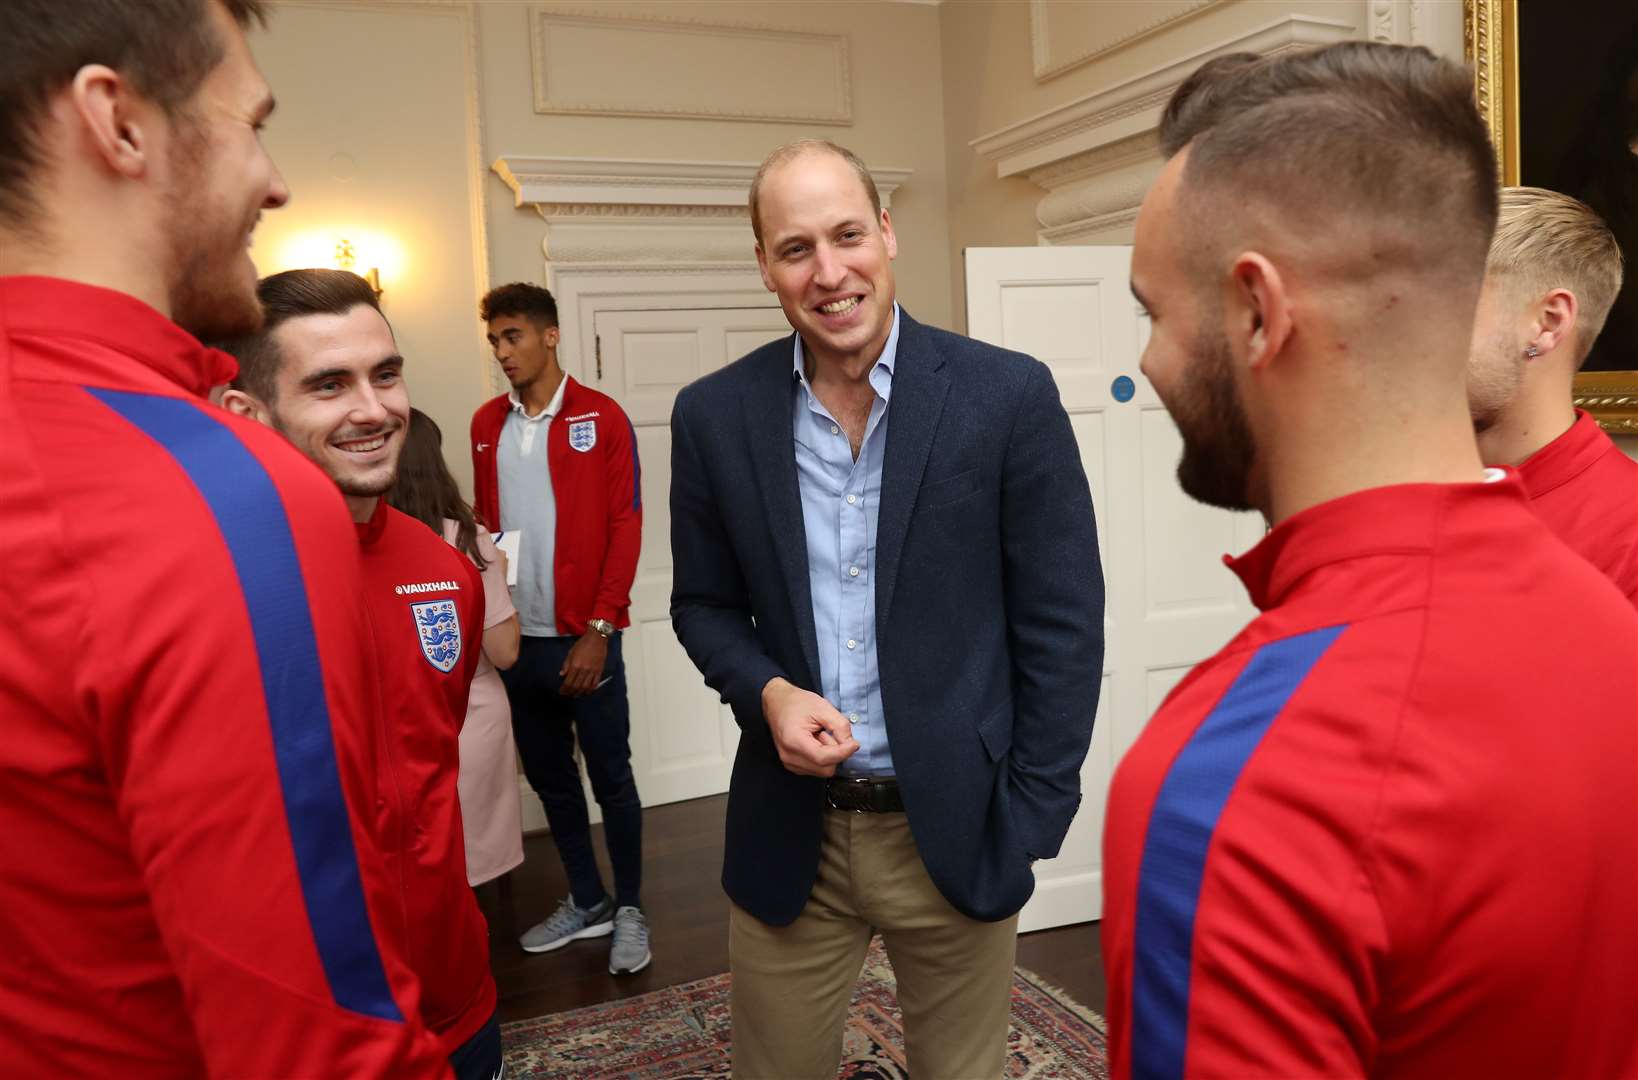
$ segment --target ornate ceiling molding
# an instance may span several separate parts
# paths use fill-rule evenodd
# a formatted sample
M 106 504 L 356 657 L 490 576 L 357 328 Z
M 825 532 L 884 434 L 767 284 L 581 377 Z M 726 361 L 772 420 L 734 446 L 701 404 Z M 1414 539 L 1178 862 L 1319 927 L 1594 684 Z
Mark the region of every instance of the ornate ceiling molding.
M 514 192 L 516 207 L 534 206 L 544 217 L 606 215 L 617 211 L 626 216 L 715 216 L 712 211 L 736 210 L 744 217 L 751 181 L 759 167 L 758 163 L 506 155 L 496 159 L 491 168 Z M 890 206 L 892 195 L 912 173 L 908 168 L 883 168 L 871 170 L 884 206 Z
M 513 191 L 517 208 L 530 207 L 549 223 L 544 248 L 549 265 L 558 270 L 612 268 L 639 272 L 668 268 L 683 272 L 756 268 L 747 205 L 750 185 L 759 165 L 754 163 L 569 157 L 502 156 L 491 167 Z M 893 195 L 911 174 L 911 170 L 886 168 L 871 170 L 884 206 L 890 206 Z
M 1179 84 L 1205 61 L 1228 52 L 1248 51 L 1268 55 L 1355 38 L 1354 23 L 1294 13 L 1088 96 L 975 139 L 969 144 L 982 156 L 996 159 L 999 177 L 1011 177 L 1154 130 L 1167 100 Z
M 970 143 L 980 154 L 996 159 L 998 177 L 1025 176 L 1046 191 L 1036 209 L 1040 241 L 1050 244 L 1128 241 L 1137 206 L 1162 166 L 1156 130 L 1163 108 L 1178 85 L 1204 62 L 1224 53 L 1246 51 L 1269 55 L 1355 38 L 1355 25 L 1338 20 L 1294 14 L 1212 45 L 1180 60 L 980 138 Z

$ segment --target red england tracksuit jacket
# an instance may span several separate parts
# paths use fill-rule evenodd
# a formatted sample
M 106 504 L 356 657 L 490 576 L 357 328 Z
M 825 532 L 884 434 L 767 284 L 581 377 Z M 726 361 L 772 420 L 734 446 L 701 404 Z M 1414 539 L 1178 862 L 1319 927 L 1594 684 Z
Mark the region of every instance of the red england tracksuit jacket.
M 549 421 L 547 456 L 551 487 L 557 510 L 554 562 L 556 620 L 560 633 L 584 635 L 588 619 L 600 618 L 622 628 L 629 625 L 630 588 L 635 576 L 641 543 L 642 512 L 640 467 L 634 431 L 624 411 L 609 397 L 567 376 L 561 410 Z M 483 404 L 474 414 L 471 427 L 476 512 L 493 530 L 500 527 L 500 498 L 496 454 L 501 432 L 512 404 L 505 393 Z M 576 446 L 571 446 L 571 433 L 579 431 Z
M 1490 484 L 1393 486 L 1354 494 L 1293 515 L 1233 566 L 1263 614 L 1177 686 L 1116 770 L 1106 820 L 1102 938 L 1108 978 L 1111 1060 L 1114 1079 L 1195 1077 L 1458 1079 L 1507 1077 L 1609 1078 L 1638 1076 L 1638 615 L 1595 569 L 1564 547 L 1531 512 L 1516 473 Z
M 1518 466 L 1533 509 L 1557 536 L 1611 579 L 1628 599 L 1638 606 L 1638 463 L 1622 452 L 1591 416 L 1579 409 L 1576 424 Z
M 145 304 L 123 294 L 55 279 L 0 278 L 0 663 L 0 1076 L 311 1078 L 447 1076 L 447 1062 L 418 1019 L 418 989 L 403 956 L 402 911 L 374 837 L 376 689 L 367 659 L 357 543 L 338 491 L 275 432 L 212 407 L 200 395 L 234 374 L 233 360 L 200 344 Z
M 476 567 L 429 528 L 380 500 L 370 521 L 355 526 L 361 550 L 367 612 L 383 705 L 379 830 L 390 869 L 397 873 L 406 913 L 409 964 L 421 983 L 421 1016 L 450 1054 L 480 1030 L 496 1008 L 496 988 L 490 971 L 487 926 L 467 881 L 463 831 L 457 787 L 459 761 L 458 740 L 481 647 L 483 591 Z

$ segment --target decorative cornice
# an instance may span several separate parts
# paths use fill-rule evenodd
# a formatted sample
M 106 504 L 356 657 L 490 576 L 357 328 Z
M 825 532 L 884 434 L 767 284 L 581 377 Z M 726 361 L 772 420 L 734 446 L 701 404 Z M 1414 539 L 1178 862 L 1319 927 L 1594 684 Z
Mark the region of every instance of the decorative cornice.
M 619 221 L 594 218 L 554 222 L 543 244 L 547 259 L 555 266 L 588 264 L 632 266 L 706 266 L 737 268 L 755 265 L 753 236 L 746 220 L 715 220 L 656 222 L 651 220 Z
M 1119 212 L 1135 212 L 1163 164 L 1158 155 L 1134 160 L 1118 170 L 1105 172 L 1065 185 L 1053 188 L 1037 205 L 1037 218 L 1042 227 L 1048 230 Z
M 1095 176 L 1116 171 L 1138 163 L 1159 163 L 1158 132 L 1150 131 L 1107 146 L 1077 154 L 1030 171 L 1028 175 L 1031 181 L 1050 190 L 1056 190 L 1069 184 Z
M 491 167 L 514 192 L 516 206 L 550 207 L 557 215 L 680 216 L 737 216 L 726 211 L 734 209 L 742 216 L 758 163 L 564 157 L 510 156 L 498 157 Z M 908 168 L 871 169 L 884 206 L 890 206 L 892 195 L 912 173 Z
M 1031 42 L 1034 74 L 1037 81 L 1044 82 L 1158 32 L 1175 23 L 1196 15 L 1224 0 L 1194 0 L 1188 8 L 1153 19 L 1134 30 L 1115 39 L 1099 43 L 1089 49 L 1061 61 L 1053 62 L 1050 56 L 1049 0 L 1031 0 L 1030 15 Z
M 531 204 L 542 217 L 549 221 L 575 219 L 687 219 L 710 220 L 749 220 L 748 206 L 694 206 L 615 204 L 559 204 L 537 203 Z
M 1356 32 L 1353 23 L 1293 14 L 1066 105 L 1045 112 L 974 140 L 969 144 L 982 156 L 996 158 L 999 177 L 1015 176 L 1080 153 L 1101 148 L 1155 128 L 1164 105 L 1178 85 L 1205 61 L 1228 52 L 1250 51 L 1268 55 L 1351 39 Z
M 1125 232 L 1134 225 L 1139 209 L 1134 207 L 1102 214 L 1054 227 L 1041 230 L 1037 235 L 1044 244 L 1055 246 L 1110 241 L 1116 239 L 1105 234 Z

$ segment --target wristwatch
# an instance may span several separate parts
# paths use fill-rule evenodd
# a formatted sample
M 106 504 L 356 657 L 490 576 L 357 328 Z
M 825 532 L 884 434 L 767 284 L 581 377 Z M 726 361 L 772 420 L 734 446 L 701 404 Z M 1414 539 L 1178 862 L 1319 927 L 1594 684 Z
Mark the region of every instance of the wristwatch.
M 613 623 L 607 620 L 594 618 L 587 621 L 587 625 L 589 629 L 595 632 L 605 639 L 610 638 L 616 629 Z

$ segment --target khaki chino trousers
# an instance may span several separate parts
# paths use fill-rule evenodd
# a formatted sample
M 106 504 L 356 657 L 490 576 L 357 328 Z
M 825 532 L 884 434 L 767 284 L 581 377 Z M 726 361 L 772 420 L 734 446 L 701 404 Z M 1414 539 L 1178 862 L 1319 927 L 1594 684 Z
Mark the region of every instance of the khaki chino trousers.
M 795 922 L 782 928 L 767 925 L 736 906 L 731 909 L 730 944 L 733 1076 L 737 1080 L 835 1080 L 840 1062 L 847 1011 L 873 931 L 881 933 L 894 971 L 905 1030 L 907 1065 L 914 1080 L 996 1080 L 1004 1072 L 1018 916 L 991 924 L 963 916 L 941 895 L 926 872 L 903 813 L 857 813 L 826 808 L 817 884 Z

